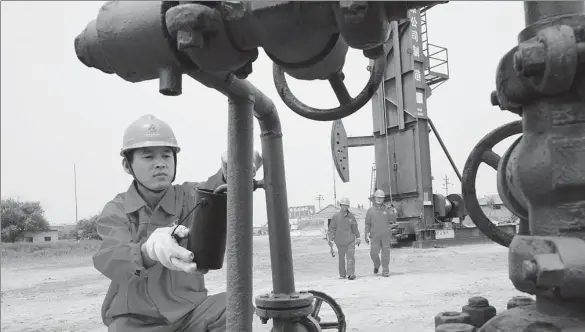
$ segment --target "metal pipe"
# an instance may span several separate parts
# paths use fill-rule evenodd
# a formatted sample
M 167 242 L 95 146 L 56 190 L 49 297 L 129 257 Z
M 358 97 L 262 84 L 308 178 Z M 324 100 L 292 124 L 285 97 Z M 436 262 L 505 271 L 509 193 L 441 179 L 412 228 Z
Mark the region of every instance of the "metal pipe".
M 253 316 L 253 202 L 252 160 L 253 150 L 253 111 L 254 103 L 253 98 L 245 98 L 233 99 L 229 98 L 228 125 L 228 154 L 227 181 L 228 185 L 227 198 L 227 236 L 226 240 L 227 272 L 227 289 L 226 326 L 228 332 L 247 332 L 252 330 Z
M 254 115 L 258 119 L 261 131 L 261 136 L 264 165 L 264 186 L 266 201 L 273 287 L 274 293 L 295 293 L 293 261 L 292 256 L 290 230 L 288 215 L 288 207 L 283 153 L 282 134 L 280 120 L 274 104 L 271 100 L 247 80 L 238 79 L 231 75 L 222 75 L 203 72 L 193 72 L 188 75 L 203 84 L 220 92 L 232 99 L 244 98 L 251 94 L 254 98 Z
M 449 161 L 460 181 L 462 181 L 462 176 L 452 158 L 446 147 L 439 134 L 431 119 L 429 118 L 428 117 L 428 122 L 431 128 L 443 150 Z
M 559 15 L 585 13 L 585 1 L 524 1 L 525 19 L 525 25 L 528 26 L 547 18 Z

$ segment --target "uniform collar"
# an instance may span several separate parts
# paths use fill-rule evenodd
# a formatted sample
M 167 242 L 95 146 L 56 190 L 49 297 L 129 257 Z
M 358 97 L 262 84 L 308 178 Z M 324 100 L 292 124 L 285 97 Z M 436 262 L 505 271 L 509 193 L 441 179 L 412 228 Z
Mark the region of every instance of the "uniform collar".
M 124 209 L 126 214 L 132 213 L 137 211 L 143 207 L 147 205 L 143 198 L 141 197 L 136 188 L 135 181 L 133 181 L 128 189 L 126 193 L 124 204 Z M 163 209 L 169 214 L 174 215 L 176 214 L 174 186 L 171 185 L 168 189 L 165 194 L 162 198 L 158 205 Z

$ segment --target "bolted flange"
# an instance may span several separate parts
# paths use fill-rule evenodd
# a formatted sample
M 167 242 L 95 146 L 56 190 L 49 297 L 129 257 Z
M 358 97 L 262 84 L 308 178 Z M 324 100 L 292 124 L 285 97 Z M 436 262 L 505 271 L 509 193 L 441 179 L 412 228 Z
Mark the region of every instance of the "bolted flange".
M 279 318 L 294 319 L 309 316 L 312 312 L 312 306 L 314 297 L 311 293 L 305 292 L 299 292 L 301 293 L 285 294 L 274 294 L 274 293 L 257 296 L 255 300 L 256 306 L 256 313 L 264 323 L 267 319 Z

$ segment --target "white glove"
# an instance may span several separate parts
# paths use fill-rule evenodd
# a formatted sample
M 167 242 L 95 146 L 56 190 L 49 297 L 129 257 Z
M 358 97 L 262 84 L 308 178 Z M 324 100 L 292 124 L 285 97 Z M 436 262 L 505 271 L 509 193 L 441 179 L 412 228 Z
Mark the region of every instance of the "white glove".
M 255 177 L 257 171 L 262 167 L 263 163 L 263 159 L 261 153 L 258 149 L 254 148 L 253 165 L 253 176 L 251 177 Z M 225 151 L 221 156 L 222 167 L 222 171 L 225 179 L 227 179 L 227 151 Z
M 144 244 L 145 250 L 147 254 L 152 260 L 160 262 L 162 265 L 171 270 L 183 271 L 190 274 L 197 272 L 197 264 L 193 262 L 193 253 L 186 249 L 180 246 L 177 242 L 171 235 L 173 231 L 174 227 L 162 227 L 157 229 L 152 233 Z M 180 224 L 176 229 L 174 234 L 181 238 L 185 238 L 189 232 L 190 229 Z

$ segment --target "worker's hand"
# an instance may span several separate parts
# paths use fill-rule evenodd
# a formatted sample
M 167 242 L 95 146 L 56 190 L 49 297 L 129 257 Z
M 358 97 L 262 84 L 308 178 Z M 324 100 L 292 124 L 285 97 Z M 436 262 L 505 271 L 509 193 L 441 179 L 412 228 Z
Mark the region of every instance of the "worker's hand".
M 361 243 L 361 242 L 360 238 L 356 237 L 355 242 L 358 247 Z
M 368 244 L 370 243 L 370 234 L 368 233 L 369 234 L 365 234 L 364 238 L 367 245 Z
M 258 149 L 254 148 L 253 159 L 253 167 L 252 171 L 253 175 L 252 177 L 255 177 L 257 171 L 262 167 L 263 163 L 263 159 L 261 153 Z M 225 180 L 227 180 L 227 151 L 226 151 L 221 155 L 222 169 L 223 175 Z
M 173 270 L 182 271 L 188 273 L 204 272 L 197 270 L 197 264 L 193 262 L 193 253 L 186 249 L 180 246 L 172 235 L 174 227 L 161 227 L 154 231 L 143 245 L 141 249 L 153 260 L 159 262 L 168 269 Z M 184 238 L 189 234 L 189 229 L 183 225 L 179 225 L 173 234 L 180 238 Z
M 333 247 L 334 243 L 334 241 L 333 240 L 329 240 L 328 243 L 330 247 Z

